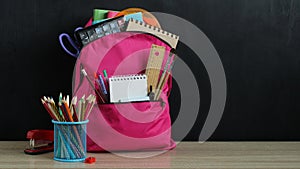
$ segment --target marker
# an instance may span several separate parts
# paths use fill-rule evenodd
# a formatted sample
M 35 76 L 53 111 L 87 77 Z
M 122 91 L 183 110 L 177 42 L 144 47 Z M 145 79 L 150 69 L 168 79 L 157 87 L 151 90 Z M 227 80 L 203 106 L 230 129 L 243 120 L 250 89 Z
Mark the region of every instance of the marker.
M 108 78 L 107 71 L 105 70 L 103 70 L 103 73 L 106 83 L 107 86 L 109 81 L 108 80 Z
M 107 72 L 104 68 L 103 73 L 104 77 L 105 81 L 104 80 L 107 91 L 109 91 L 109 80 L 107 73 Z M 109 102 L 110 99 L 109 92 L 107 94 L 107 99 Z
M 107 99 L 105 94 L 104 93 L 103 87 L 100 82 L 100 79 L 98 79 L 98 76 L 96 72 L 94 75 L 96 83 L 97 86 L 100 92 L 101 96 L 103 96 L 103 97 L 105 100 L 106 102 L 106 98 Z M 88 97 L 87 99 L 89 99 Z
M 103 74 L 106 79 L 108 77 L 107 72 L 106 70 L 103 70 Z
M 102 90 L 105 95 L 107 95 L 107 92 L 104 81 L 100 73 L 99 76 L 99 80 Z

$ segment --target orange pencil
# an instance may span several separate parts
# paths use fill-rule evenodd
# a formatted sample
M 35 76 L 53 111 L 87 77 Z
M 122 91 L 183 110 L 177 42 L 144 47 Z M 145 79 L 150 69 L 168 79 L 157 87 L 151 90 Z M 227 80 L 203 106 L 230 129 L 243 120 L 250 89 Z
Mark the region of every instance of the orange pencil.
M 71 114 L 70 108 L 69 108 L 67 103 L 64 99 L 62 102 L 65 109 L 66 109 L 66 114 L 67 112 L 68 117 L 72 123 L 73 122 L 74 122 L 73 118 Z

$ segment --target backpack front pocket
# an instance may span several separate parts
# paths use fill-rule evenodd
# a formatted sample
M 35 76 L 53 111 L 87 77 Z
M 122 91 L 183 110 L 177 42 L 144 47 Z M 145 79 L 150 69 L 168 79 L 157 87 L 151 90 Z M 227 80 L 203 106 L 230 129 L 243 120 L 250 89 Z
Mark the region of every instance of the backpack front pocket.
M 159 101 L 153 102 L 138 102 L 128 103 L 106 104 L 98 104 L 99 109 L 107 123 L 116 130 L 121 133 L 127 136 L 137 138 L 144 138 L 151 137 L 163 132 L 168 129 L 169 129 L 170 125 L 169 110 L 169 106 Z

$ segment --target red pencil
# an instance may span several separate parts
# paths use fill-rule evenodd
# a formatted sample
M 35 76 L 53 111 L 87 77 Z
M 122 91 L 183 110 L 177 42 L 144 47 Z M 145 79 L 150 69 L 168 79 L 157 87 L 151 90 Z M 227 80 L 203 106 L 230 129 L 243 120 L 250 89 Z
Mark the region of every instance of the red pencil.
M 64 107 L 60 101 L 58 104 L 60 108 L 62 111 L 62 113 L 64 117 L 65 121 L 69 121 L 69 119 L 65 109 L 64 108 Z
M 51 117 L 53 119 L 57 121 L 57 119 L 54 115 L 53 113 L 48 106 L 48 105 L 42 98 L 41 100 L 43 105 Z
M 64 99 L 62 102 L 67 114 L 70 121 L 73 122 L 74 122 L 74 121 L 71 114 L 70 108 L 69 108 L 67 103 Z
M 72 104 L 73 112 L 73 118 L 75 122 L 78 122 L 78 119 L 76 109 L 74 104 Z

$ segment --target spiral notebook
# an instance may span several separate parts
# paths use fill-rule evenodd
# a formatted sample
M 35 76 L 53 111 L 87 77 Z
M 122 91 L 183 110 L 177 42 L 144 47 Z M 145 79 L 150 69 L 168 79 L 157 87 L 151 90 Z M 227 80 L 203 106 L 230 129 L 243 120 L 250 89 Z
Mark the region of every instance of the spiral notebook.
M 147 76 L 145 75 L 125 75 L 123 76 L 114 76 L 110 78 L 109 79 L 110 100 L 110 102 L 114 103 L 119 102 L 123 102 L 144 101 L 148 101 L 149 97 L 147 95 Z
M 155 35 L 168 43 L 171 47 L 175 49 L 178 43 L 179 38 L 180 37 L 176 35 L 161 29 L 137 20 L 131 19 L 130 19 L 127 26 L 126 31 L 136 31 L 141 32 L 150 33 L 154 35 Z

